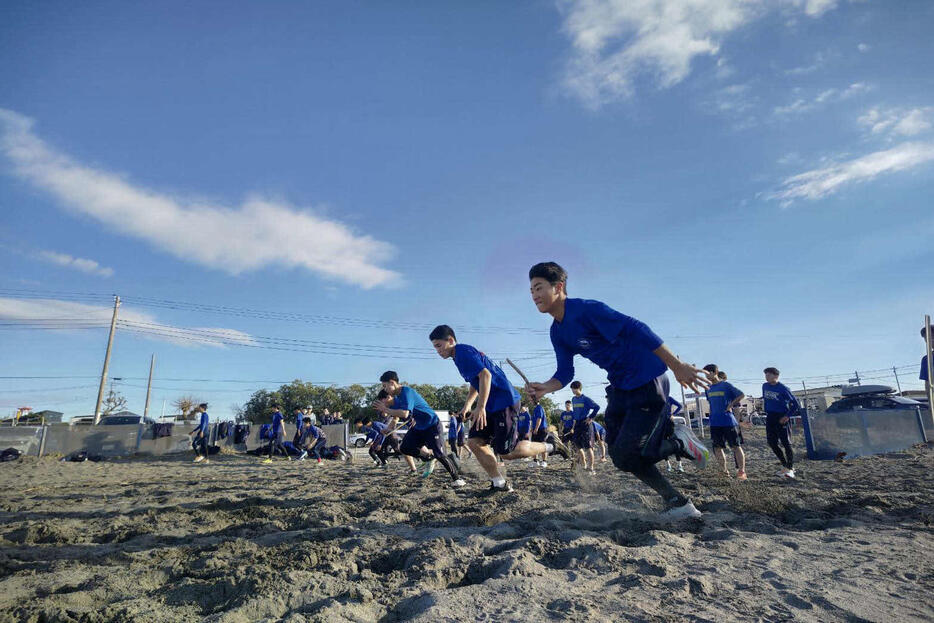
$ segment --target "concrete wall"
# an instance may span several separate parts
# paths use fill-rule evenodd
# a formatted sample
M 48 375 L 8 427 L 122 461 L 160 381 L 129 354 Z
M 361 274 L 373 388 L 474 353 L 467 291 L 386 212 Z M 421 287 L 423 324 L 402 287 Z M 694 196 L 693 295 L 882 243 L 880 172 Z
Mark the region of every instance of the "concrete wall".
M 140 425 L 83 426 L 53 425 L 47 427 L 43 454 L 60 454 L 67 455 L 80 450 L 84 450 L 91 454 L 97 454 L 105 456 L 124 456 L 134 454 L 139 444 L 141 429 Z
M 0 450 L 12 447 L 20 451 L 23 455 L 30 456 L 39 456 L 41 443 L 45 427 L 41 426 L 17 426 L 13 427 L 4 427 L 0 428 Z

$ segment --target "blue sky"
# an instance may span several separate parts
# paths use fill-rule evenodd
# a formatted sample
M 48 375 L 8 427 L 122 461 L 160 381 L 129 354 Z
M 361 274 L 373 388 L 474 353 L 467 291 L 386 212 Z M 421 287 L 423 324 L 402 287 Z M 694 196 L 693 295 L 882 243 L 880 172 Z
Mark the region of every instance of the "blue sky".
M 554 370 L 545 316 L 538 314 L 528 295 L 527 269 L 534 262 L 553 259 L 568 268 L 570 295 L 599 299 L 650 324 L 684 360 L 717 363 L 748 392 L 755 392 L 764 365 L 778 365 L 789 385 L 846 379 L 849 371 L 901 367 L 903 388 L 917 388 L 921 316 L 934 311 L 934 216 L 930 204 L 934 182 L 933 5 L 924 2 L 659 0 L 651 2 L 408 3 L 160 3 L 151 5 L 5 2 L 0 10 L 0 326 L 0 376 L 67 377 L 0 380 L 0 407 L 5 413 L 22 404 L 80 415 L 93 411 L 112 293 L 125 297 L 110 370 L 133 410 L 141 412 L 150 354 L 157 354 L 154 408 L 187 392 L 209 401 L 221 417 L 255 390 L 295 378 L 333 383 L 374 382 L 389 367 L 411 382 L 458 383 L 454 365 L 433 355 L 426 329 L 443 321 L 494 358 L 513 357 L 542 381 Z M 601 404 L 603 373 L 579 359 L 578 376 Z

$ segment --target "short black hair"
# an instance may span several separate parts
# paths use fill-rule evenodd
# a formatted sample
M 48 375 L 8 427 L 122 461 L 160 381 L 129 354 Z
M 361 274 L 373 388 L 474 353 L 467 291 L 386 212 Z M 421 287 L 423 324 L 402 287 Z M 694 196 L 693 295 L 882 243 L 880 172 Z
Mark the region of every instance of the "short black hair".
M 534 265 L 529 272 L 529 280 L 536 278 L 541 278 L 546 280 L 552 285 L 559 283 L 567 283 L 567 272 L 558 264 L 554 262 L 543 262 Z
M 366 417 L 362 420 L 362 424 L 365 426 L 370 424 L 371 423 L 371 419 L 368 417 Z
M 208 406 L 208 403 L 201 403 L 200 405 L 199 403 L 199 408 L 201 408 L 207 410 Z
M 443 324 L 435 327 L 431 332 L 429 336 L 429 340 L 445 340 L 452 337 L 456 342 L 456 337 L 453 328 L 445 324 Z
M 278 410 L 279 408 L 279 404 L 277 403 L 273 403 L 271 406 L 271 408 Z
M 773 374 L 777 376 L 781 375 L 780 374 L 779 370 L 777 368 L 773 367 L 768 367 L 763 370 L 764 375 L 765 374 Z
M 384 372 L 380 377 L 380 382 L 385 382 L 392 381 L 399 382 L 399 377 L 396 371 L 390 370 Z
M 710 363 L 712 364 L 708 364 L 703 367 L 704 370 L 715 374 L 719 371 L 718 365 Z
M 389 393 L 384 390 L 380 390 L 376 397 L 376 400 L 383 400 L 388 397 L 389 397 Z
M 311 424 L 312 422 L 311 418 L 307 417 L 306 417 L 302 419 L 302 420 L 304 424 Z
M 572 401 L 570 400 L 566 400 L 565 402 L 566 406 L 568 404 L 572 404 Z
M 582 385 L 580 381 L 575 380 L 570 384 L 570 388 L 573 389 L 581 389 Z
M 726 380 L 728 378 L 726 373 L 722 371 L 719 371 L 717 374 L 719 379 Z
M 294 407 L 293 411 L 298 412 L 302 411 L 303 410 L 299 407 L 297 406 L 295 407 Z

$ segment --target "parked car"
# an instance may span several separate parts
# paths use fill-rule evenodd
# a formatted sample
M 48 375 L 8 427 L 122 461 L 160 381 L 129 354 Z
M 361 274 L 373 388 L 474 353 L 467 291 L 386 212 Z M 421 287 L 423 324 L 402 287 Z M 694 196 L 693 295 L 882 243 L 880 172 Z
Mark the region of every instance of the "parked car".
M 364 433 L 353 433 L 348 438 L 348 445 L 359 448 L 364 448 L 367 444 L 367 435 Z M 401 440 L 408 431 L 407 427 L 395 429 L 393 434 Z
M 113 415 L 102 416 L 99 425 L 137 425 L 141 422 L 148 426 L 154 424 L 154 420 L 135 414 L 115 414 Z
M 914 410 L 925 406 L 919 401 L 895 395 L 895 391 L 891 387 L 880 385 L 849 386 L 842 389 L 842 398 L 826 408 L 826 413 L 832 413 L 856 410 L 903 409 Z

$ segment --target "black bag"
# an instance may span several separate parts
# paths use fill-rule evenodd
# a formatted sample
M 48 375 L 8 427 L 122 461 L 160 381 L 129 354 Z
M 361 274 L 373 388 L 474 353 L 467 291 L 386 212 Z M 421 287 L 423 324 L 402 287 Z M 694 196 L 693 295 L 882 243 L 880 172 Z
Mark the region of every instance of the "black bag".
M 18 449 L 10 447 L 0 452 L 0 462 L 4 462 L 15 461 L 21 457 L 21 453 Z

